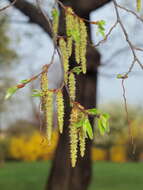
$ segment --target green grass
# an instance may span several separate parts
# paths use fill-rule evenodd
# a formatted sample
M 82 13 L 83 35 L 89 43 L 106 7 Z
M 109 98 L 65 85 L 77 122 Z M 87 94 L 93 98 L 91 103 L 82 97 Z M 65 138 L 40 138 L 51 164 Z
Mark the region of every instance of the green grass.
M 50 162 L 28 162 L 30 163 L 24 162 L 9 162 L 11 163 L 7 163 L 2 167 L 0 167 L 0 190 L 44 190 L 45 183 L 48 175 L 48 170 L 50 167 Z
M 143 189 L 143 163 L 119 163 L 121 164 L 106 162 L 108 163 L 102 162 L 98 163 L 98 162 L 94 164 L 93 169 L 93 175 L 94 175 L 90 189 L 91 190 L 134 190 Z
M 132 163 L 120 164 L 101 162 L 97 162 L 93 164 L 93 179 L 90 187 L 89 190 L 132 190 L 143 189 L 143 163 Z M 11 162 L 3 165 L 3 167 L 0 167 L 0 190 L 44 190 L 45 183 L 48 175 L 48 171 L 50 167 L 50 162 L 37 162 L 29 163 L 15 162 Z

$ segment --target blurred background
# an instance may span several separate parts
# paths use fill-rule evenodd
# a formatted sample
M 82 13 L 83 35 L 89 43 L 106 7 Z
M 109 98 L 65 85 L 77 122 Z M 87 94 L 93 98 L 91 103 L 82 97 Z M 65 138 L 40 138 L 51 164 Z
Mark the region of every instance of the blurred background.
M 32 89 L 39 89 L 39 82 L 35 81 L 33 83 L 21 90 L 8 101 L 4 101 L 6 89 L 16 84 L 21 80 L 29 78 L 38 73 L 42 66 L 49 63 L 53 50 L 53 45 L 47 34 L 37 25 L 29 22 L 29 18 L 20 12 L 17 8 L 12 7 L 0 13 L 0 189 L 5 190 L 12 190 L 16 188 L 19 190 L 40 190 L 44 189 L 59 138 L 59 135 L 55 126 L 51 144 L 47 146 L 47 143 L 40 132 L 40 126 L 39 99 L 31 97 Z M 126 94 L 129 116 L 130 125 L 128 126 L 123 98 L 123 91 L 120 80 L 116 78 L 117 74 L 127 72 L 132 60 L 132 55 L 130 50 L 119 27 L 113 30 L 108 40 L 97 48 L 101 56 L 101 63 L 98 70 L 97 97 L 97 107 L 101 110 L 110 114 L 110 133 L 104 136 L 100 136 L 95 124 L 95 136 L 91 151 L 91 155 L 93 170 L 93 177 L 89 189 L 92 190 L 96 189 L 101 190 L 112 190 L 116 188 L 116 190 L 127 189 L 134 190 L 138 188 L 143 189 L 143 183 L 142 179 L 143 175 L 143 95 L 143 84 L 142 86 L 143 76 L 142 71 L 137 64 L 133 71 L 125 82 Z M 128 32 L 130 38 L 136 46 L 143 48 L 143 35 L 142 37 L 143 25 L 135 17 L 124 11 L 119 11 Z M 109 3 L 99 9 L 90 13 L 90 20 L 106 20 L 105 33 L 109 32 L 109 28 L 114 24 L 116 18 L 114 12 L 110 12 L 113 7 L 113 3 Z M 57 56 L 54 64 L 50 69 L 49 75 L 50 87 L 56 88 L 62 79 L 62 73 L 59 61 Z M 104 37 L 96 34 L 96 27 L 91 25 L 92 40 L 95 44 Z M 122 5 L 126 6 L 135 11 L 135 2 L 131 4 L 129 0 L 125 0 Z M 52 0 L 47 0 L 44 6 L 48 14 L 53 2 Z M 0 8 L 8 4 L 8 0 L 0 0 Z M 129 133 L 129 127 L 131 127 L 134 141 L 132 145 Z M 143 63 L 143 54 L 138 53 L 139 58 Z M 142 10 L 139 16 L 143 17 Z M 30 3 L 35 3 L 31 0 Z M 55 78 L 55 72 L 57 77 Z

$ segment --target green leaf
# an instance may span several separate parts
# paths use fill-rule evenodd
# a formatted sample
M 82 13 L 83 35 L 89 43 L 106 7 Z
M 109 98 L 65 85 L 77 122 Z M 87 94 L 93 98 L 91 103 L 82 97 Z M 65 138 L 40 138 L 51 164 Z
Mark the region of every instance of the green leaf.
M 28 79 L 24 79 L 26 80 L 21 80 L 20 83 L 25 84 L 30 80 Z
M 81 66 L 77 66 L 73 68 L 72 71 L 73 72 L 77 74 L 80 74 L 82 71 Z
M 99 20 L 97 24 L 98 28 L 97 34 L 99 34 L 99 33 L 103 36 L 105 36 L 105 28 L 104 27 L 106 23 L 104 20 L 101 20 L 100 22 Z
M 108 113 L 103 113 L 102 116 L 107 120 L 109 120 L 110 116 Z
M 84 131 L 86 132 L 91 140 L 93 139 L 93 132 L 92 127 L 89 121 L 90 120 L 86 118 L 84 121 L 83 126 Z
M 109 118 L 110 118 L 109 114 L 105 113 L 99 116 L 101 117 L 98 119 L 98 127 L 101 135 L 104 135 L 106 133 L 104 132 L 109 132 Z
M 124 74 L 117 74 L 117 79 L 124 79 L 128 78 L 128 75 Z
M 42 93 L 36 93 L 32 94 L 32 97 L 41 97 L 42 95 Z
M 100 111 L 95 108 L 91 108 L 93 109 L 88 109 L 87 111 L 89 114 L 96 115 L 100 114 Z
M 15 86 L 10 88 L 9 88 L 6 93 L 5 98 L 5 100 L 9 99 L 14 93 L 17 93 L 15 92 L 19 89 Z
M 102 120 L 100 119 L 96 120 L 98 121 L 98 128 L 101 135 L 104 135 L 105 133 L 105 128 L 103 126 Z
M 83 118 L 82 120 L 81 120 L 78 122 L 74 124 L 77 128 L 79 128 L 83 126 L 84 120 Z
M 41 93 L 41 90 L 37 89 L 33 89 L 31 90 L 35 93 Z

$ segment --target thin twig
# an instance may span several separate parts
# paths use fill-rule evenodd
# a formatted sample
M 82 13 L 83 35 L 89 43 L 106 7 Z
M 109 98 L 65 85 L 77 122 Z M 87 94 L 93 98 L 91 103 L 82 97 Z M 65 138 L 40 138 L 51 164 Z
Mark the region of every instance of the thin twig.
M 125 37 L 126 41 L 127 42 L 129 46 L 133 56 L 133 60 L 131 66 L 130 66 L 128 71 L 127 71 L 125 75 L 128 75 L 132 70 L 136 62 L 137 63 L 140 65 L 141 69 L 143 69 L 143 66 L 137 56 L 135 51 L 135 47 L 129 39 L 128 34 L 121 20 L 119 13 L 117 4 L 116 0 L 111 1 L 113 2 L 116 14 L 117 20 L 117 21 L 119 24 L 122 30 Z
M 132 14 L 139 20 L 143 23 L 143 18 L 142 18 L 133 11 L 127 8 L 120 5 L 116 2 L 117 7 L 121 8 L 119 9 L 123 9 L 123 10 Z
M 126 115 L 128 125 L 129 133 L 130 138 L 131 136 L 131 142 L 133 146 L 134 142 L 134 141 L 131 128 L 130 123 L 128 111 L 127 101 L 126 94 L 125 86 L 124 85 L 125 79 L 122 79 L 122 83 L 120 84 L 122 84 L 123 94 L 124 103 Z

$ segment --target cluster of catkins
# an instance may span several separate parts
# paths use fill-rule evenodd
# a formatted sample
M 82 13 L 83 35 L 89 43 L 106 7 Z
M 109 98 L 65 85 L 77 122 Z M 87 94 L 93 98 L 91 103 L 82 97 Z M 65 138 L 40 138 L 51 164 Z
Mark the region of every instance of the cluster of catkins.
M 46 123 L 47 128 L 46 126 L 47 132 L 46 130 L 47 138 L 50 142 L 52 134 L 53 118 L 53 99 L 55 93 L 56 95 L 56 100 L 58 116 L 58 120 L 59 130 L 61 134 L 63 132 L 63 128 L 64 112 L 64 102 L 63 98 L 62 89 L 53 90 L 48 89 L 48 79 L 46 66 L 43 67 L 43 72 L 41 74 L 41 110 L 42 110 L 44 114 L 44 118 Z
M 75 74 L 73 70 L 69 71 L 69 59 L 73 53 L 73 49 L 74 51 L 75 59 L 76 63 L 80 65 L 81 69 L 84 74 L 86 73 L 86 57 L 87 35 L 87 31 L 86 26 L 83 20 L 74 14 L 73 10 L 69 7 L 65 10 L 66 30 L 66 37 L 57 37 L 58 31 L 59 15 L 57 10 L 53 9 L 52 13 L 53 17 L 53 32 L 57 41 L 58 41 L 61 54 L 61 60 L 63 64 L 64 72 L 64 82 L 67 86 L 69 90 L 69 94 L 71 102 L 72 110 L 71 108 L 70 123 L 70 139 L 71 159 L 72 167 L 75 167 L 76 162 L 77 158 L 77 153 L 78 143 L 79 141 L 80 154 L 83 158 L 85 150 L 85 142 L 86 134 L 82 126 L 75 125 L 81 120 L 86 117 L 85 115 L 77 105 L 75 101 L 76 95 L 76 87 Z M 56 99 L 58 119 L 59 130 L 61 134 L 63 132 L 64 112 L 64 101 L 62 91 L 62 89 L 50 90 L 48 88 L 48 81 L 47 72 L 43 66 L 43 71 L 41 75 L 41 89 L 42 93 L 41 100 L 41 107 L 44 114 L 45 119 L 47 127 L 47 137 L 49 141 L 52 135 L 53 115 L 53 95 L 56 94 Z

